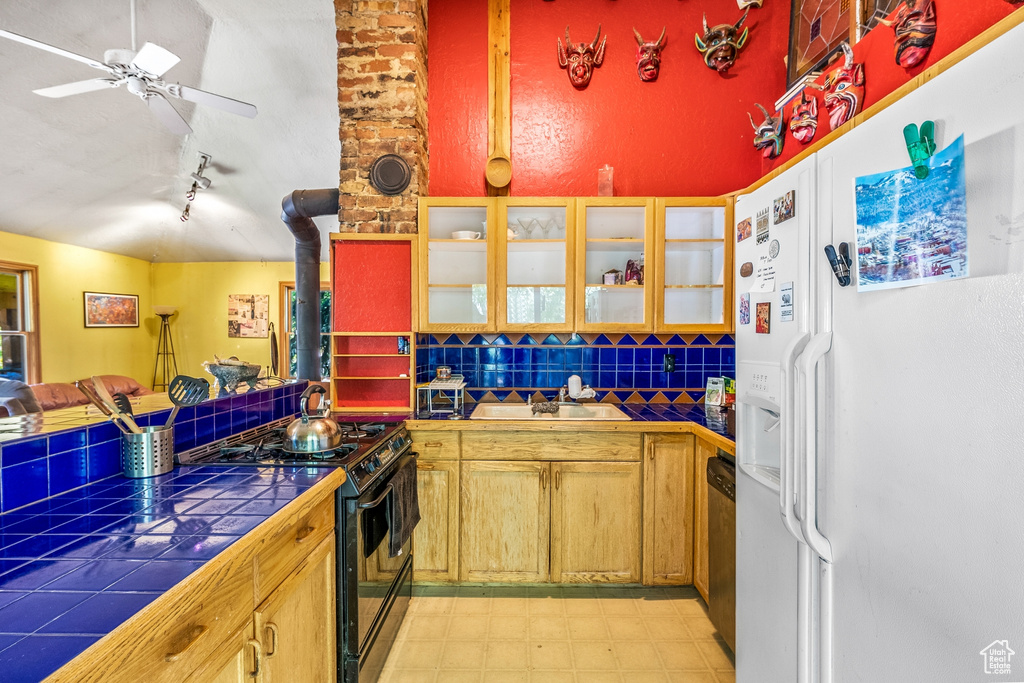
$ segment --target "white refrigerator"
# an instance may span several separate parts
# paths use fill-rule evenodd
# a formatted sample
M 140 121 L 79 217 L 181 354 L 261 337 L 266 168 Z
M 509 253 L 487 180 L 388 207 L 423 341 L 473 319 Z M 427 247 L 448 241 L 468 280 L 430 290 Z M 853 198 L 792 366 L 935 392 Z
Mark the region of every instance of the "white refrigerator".
M 750 236 L 735 244 L 737 313 L 748 297 L 749 323 L 737 319 L 737 521 L 736 666 L 738 683 L 840 683 L 1024 681 L 1024 371 L 1024 26 L 1019 26 L 765 185 L 736 199 L 735 220 L 751 219 Z M 854 179 L 909 166 L 902 127 L 934 119 L 940 151 L 963 134 L 965 148 L 968 276 L 913 287 L 858 291 Z M 850 286 L 840 286 L 824 254 L 824 245 L 848 242 L 853 260 Z M 767 210 L 766 237 L 758 243 L 758 213 Z M 758 332 L 758 304 L 770 304 L 766 325 Z M 787 194 L 793 192 L 793 218 L 787 218 Z M 752 275 L 741 276 L 743 264 L 751 263 Z

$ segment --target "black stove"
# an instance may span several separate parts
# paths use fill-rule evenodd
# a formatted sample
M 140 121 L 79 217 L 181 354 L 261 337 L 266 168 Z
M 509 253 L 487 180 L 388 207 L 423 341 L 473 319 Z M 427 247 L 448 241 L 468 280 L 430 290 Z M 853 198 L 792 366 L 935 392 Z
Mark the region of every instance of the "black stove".
M 339 421 L 343 434 L 341 445 L 335 449 L 316 453 L 292 452 L 285 449 L 285 435 L 287 424 L 292 421 L 288 418 L 178 455 L 180 464 L 243 466 L 343 467 L 349 476 L 342 488 L 345 495 L 357 495 L 366 488 L 376 475 L 410 446 L 411 440 L 403 422 L 373 421 Z

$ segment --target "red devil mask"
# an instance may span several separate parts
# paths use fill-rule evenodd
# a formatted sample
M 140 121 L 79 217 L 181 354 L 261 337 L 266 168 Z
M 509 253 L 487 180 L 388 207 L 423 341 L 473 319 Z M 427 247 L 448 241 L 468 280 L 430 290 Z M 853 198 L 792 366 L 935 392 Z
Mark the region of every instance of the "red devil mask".
M 734 64 L 739 52 L 748 38 L 749 28 L 744 28 L 741 34 L 740 30 L 749 12 L 748 9 L 735 25 L 723 24 L 709 29 L 705 14 L 703 23 L 704 31 L 703 37 L 696 35 L 695 40 L 697 48 L 702 54 L 708 67 L 715 69 L 721 74 L 725 74 Z
M 910 68 L 920 63 L 926 58 L 934 43 L 937 25 L 933 0 L 904 0 L 899 6 L 892 21 L 879 20 L 884 24 L 893 28 L 895 32 L 895 58 L 897 63 L 904 68 Z
M 661 56 L 667 27 L 663 27 L 660 37 L 654 42 L 645 42 L 637 30 L 633 29 L 638 44 L 637 55 L 637 71 L 641 81 L 647 82 L 656 80 L 659 74 Z
M 824 104 L 828 112 L 831 130 L 835 130 L 851 119 L 859 112 L 863 102 L 865 76 L 863 63 L 853 63 L 853 52 L 847 43 L 843 43 L 842 47 L 845 57 L 844 64 L 827 77 L 825 87 L 812 84 L 816 88 L 825 90 Z
M 806 91 L 801 91 L 801 96 L 799 101 L 794 102 L 791 119 L 789 126 L 793 136 L 800 144 L 806 144 L 812 140 L 816 134 L 818 109 L 817 100 L 814 96 L 808 98 Z
M 784 119 L 781 113 L 776 117 L 772 117 L 762 105 L 755 103 L 764 115 L 765 119 L 760 126 L 754 123 L 752 116 L 747 113 L 755 132 L 754 143 L 755 148 L 761 150 L 763 157 L 767 159 L 774 159 L 781 154 L 784 143 Z
M 559 65 L 566 69 L 571 83 L 578 89 L 583 89 L 589 84 L 594 68 L 600 66 L 603 62 L 605 46 L 607 37 L 605 37 L 598 46 L 598 40 L 601 35 L 601 26 L 599 25 L 597 34 L 590 45 L 583 43 L 573 44 L 570 39 L 568 25 L 565 32 L 566 44 L 564 48 L 561 42 L 558 38 L 558 55 Z

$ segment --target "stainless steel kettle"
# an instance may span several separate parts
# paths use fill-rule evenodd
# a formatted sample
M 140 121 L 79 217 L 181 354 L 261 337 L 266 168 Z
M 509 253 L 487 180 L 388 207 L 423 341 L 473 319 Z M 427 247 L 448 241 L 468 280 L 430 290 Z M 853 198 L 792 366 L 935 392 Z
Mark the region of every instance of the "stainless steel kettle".
M 290 423 L 286 430 L 284 442 L 284 451 L 294 453 L 315 453 L 333 450 L 342 444 L 342 431 L 340 425 L 329 414 L 329 401 L 322 400 L 315 414 L 310 415 L 308 411 L 308 400 L 314 394 L 326 394 L 325 388 L 316 384 L 310 384 L 300 397 L 301 416 Z

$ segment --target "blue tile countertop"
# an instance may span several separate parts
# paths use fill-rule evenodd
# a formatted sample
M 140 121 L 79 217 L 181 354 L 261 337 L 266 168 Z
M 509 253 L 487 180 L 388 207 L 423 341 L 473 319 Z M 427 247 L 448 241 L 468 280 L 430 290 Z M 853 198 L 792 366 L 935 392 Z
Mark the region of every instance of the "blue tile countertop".
M 735 437 L 727 432 L 725 410 L 714 406 L 706 406 L 702 404 L 665 404 L 624 403 L 615 405 L 619 408 L 635 422 L 691 422 L 705 428 L 731 442 L 735 442 Z M 449 413 L 437 413 L 420 419 L 431 421 L 447 421 Z M 463 417 L 468 418 L 476 404 L 466 407 Z M 611 421 L 587 423 L 595 426 L 613 424 Z M 477 421 L 465 420 L 458 424 L 472 424 Z
M 117 475 L 0 515 L 0 679 L 6 683 L 36 682 L 51 674 L 332 472 L 326 468 L 238 468 L 185 466 L 158 477 L 131 481 Z

